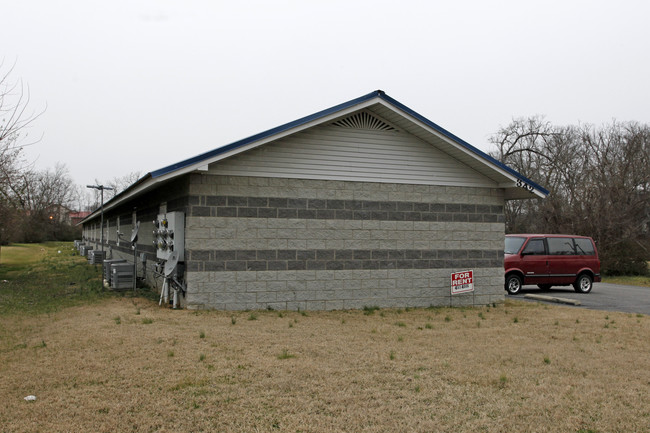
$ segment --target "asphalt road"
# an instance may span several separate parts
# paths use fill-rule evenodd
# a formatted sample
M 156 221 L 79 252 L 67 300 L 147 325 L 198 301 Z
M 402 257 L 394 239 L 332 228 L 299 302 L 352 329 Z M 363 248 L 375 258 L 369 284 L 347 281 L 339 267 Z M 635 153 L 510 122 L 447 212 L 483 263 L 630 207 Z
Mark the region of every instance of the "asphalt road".
M 549 290 L 543 290 L 539 289 L 535 286 L 525 286 L 518 295 L 510 295 L 506 294 L 506 298 L 524 300 L 529 301 L 523 297 L 527 294 L 534 294 L 574 300 L 580 301 L 581 305 L 575 308 L 582 308 L 609 311 L 636 313 L 650 315 L 650 288 L 644 287 L 602 283 L 594 283 L 591 293 L 585 294 L 581 294 L 574 291 L 572 286 L 565 286 L 555 287 Z M 556 305 L 558 303 L 548 302 Z

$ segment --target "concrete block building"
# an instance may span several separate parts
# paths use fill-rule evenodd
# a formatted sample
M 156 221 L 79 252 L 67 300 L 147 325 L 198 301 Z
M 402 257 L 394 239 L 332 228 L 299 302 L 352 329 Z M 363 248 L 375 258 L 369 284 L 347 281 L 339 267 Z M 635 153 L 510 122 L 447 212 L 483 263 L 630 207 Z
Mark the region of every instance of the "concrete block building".
M 547 196 L 548 191 L 380 91 L 375 92 L 149 173 L 104 205 L 104 227 L 100 227 L 99 208 L 82 222 L 85 241 L 97 244 L 103 238 L 111 256 L 132 259 L 132 245 L 117 233 L 130 233 L 139 221 L 138 252 L 144 253 L 145 262 L 138 272 L 159 288 L 162 279 L 153 271 L 166 263 L 156 242 L 156 219 L 169 213 L 183 214 L 183 245 L 176 245 L 183 266 L 181 307 L 197 309 L 241 310 L 245 309 L 310 310 L 352 309 L 366 306 L 407 307 L 483 305 L 504 300 L 503 278 L 504 201 Z M 472 290 L 452 293 L 451 274 L 472 270 Z

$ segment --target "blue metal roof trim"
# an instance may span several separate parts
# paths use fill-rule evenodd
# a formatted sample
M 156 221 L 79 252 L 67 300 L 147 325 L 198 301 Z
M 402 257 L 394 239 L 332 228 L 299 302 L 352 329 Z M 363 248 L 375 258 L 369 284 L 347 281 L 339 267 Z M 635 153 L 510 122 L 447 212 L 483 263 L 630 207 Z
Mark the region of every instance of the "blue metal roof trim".
M 288 123 L 221 147 L 160 169 L 155 171 L 151 172 L 151 177 L 156 178 L 188 166 L 194 164 L 237 148 L 274 135 L 304 124 L 344 109 L 374 98 L 384 93 L 380 91 L 375 91 L 368 94 L 352 100 L 304 117 Z
M 518 172 L 463 140 L 406 106 L 382 92 L 381 91 L 380 98 L 421 121 L 434 129 L 438 132 L 448 137 L 477 155 L 499 167 L 527 183 L 546 195 L 548 195 L 549 191 L 531 180 L 522 175 Z
M 310 122 L 331 114 L 377 97 L 415 118 L 474 153 L 478 156 L 499 167 L 548 196 L 549 191 L 522 175 L 516 171 L 463 140 L 401 103 L 387 95 L 382 90 L 377 90 L 368 94 L 296 120 L 210 151 L 151 172 L 151 177 L 156 178 L 197 163 L 232 150 Z

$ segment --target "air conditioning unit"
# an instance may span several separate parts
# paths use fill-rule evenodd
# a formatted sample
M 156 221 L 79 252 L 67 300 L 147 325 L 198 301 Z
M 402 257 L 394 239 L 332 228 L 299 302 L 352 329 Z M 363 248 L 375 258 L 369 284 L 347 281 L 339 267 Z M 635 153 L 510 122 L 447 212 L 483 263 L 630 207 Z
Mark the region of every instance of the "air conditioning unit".
M 106 256 L 105 251 L 97 250 L 90 250 L 88 254 L 88 260 L 89 264 L 101 264 Z
M 107 260 L 103 260 L 103 269 L 104 279 L 106 283 L 109 287 L 111 284 L 112 270 L 111 268 L 112 264 L 125 263 L 126 263 L 126 259 L 111 259 Z
M 129 263 L 115 263 L 111 265 L 111 289 L 124 289 L 133 288 L 134 276 L 134 265 Z
M 85 245 L 85 242 L 82 241 L 75 245 L 75 246 L 77 250 L 77 251 L 81 252 L 81 247 Z
M 78 250 L 79 249 L 79 245 L 83 243 L 83 241 L 81 240 L 74 240 L 74 248 Z
M 85 257 L 86 257 L 89 255 L 89 251 L 93 250 L 93 247 L 88 245 L 82 245 L 80 250 L 80 254 Z

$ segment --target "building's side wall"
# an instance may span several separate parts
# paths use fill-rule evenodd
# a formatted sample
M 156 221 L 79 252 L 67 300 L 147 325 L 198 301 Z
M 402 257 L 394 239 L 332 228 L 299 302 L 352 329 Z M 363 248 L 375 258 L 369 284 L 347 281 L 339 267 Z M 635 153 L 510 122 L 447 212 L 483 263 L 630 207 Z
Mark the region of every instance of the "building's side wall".
M 107 258 L 118 259 L 124 259 L 132 264 L 134 260 L 134 253 L 130 239 L 137 222 L 140 222 L 137 244 L 137 254 L 138 278 L 146 275 L 147 283 L 157 289 L 162 285 L 162 276 L 154 274 L 155 264 L 160 260 L 156 260 L 156 250 L 153 245 L 153 221 L 159 213 L 177 211 L 187 213 L 189 209 L 188 202 L 189 176 L 182 176 L 136 199 L 123 204 L 118 207 L 107 210 L 104 214 L 104 249 L 107 253 Z M 98 217 L 91 221 L 84 223 L 82 232 L 85 241 L 98 250 L 101 246 L 100 218 Z M 118 237 L 118 229 L 122 236 Z M 145 261 L 140 260 L 144 256 Z
M 313 310 L 359 308 L 366 306 L 394 307 L 442 305 L 480 305 L 503 300 L 503 239 L 504 233 L 503 190 L 491 188 L 463 187 L 215 175 L 206 173 L 191 175 L 186 220 L 187 307 L 242 310 L 268 308 Z M 474 271 L 475 292 L 467 294 L 450 296 L 450 273 L 470 269 Z

